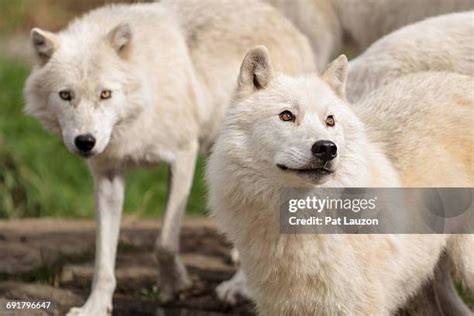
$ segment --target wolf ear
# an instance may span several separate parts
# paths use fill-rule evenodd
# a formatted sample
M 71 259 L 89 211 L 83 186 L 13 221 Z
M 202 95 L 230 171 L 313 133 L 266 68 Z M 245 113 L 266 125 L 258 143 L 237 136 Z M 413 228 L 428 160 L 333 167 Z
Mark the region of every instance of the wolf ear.
M 125 23 L 120 24 L 110 31 L 107 36 L 107 39 L 109 43 L 119 56 L 124 58 L 127 56 L 129 49 L 132 36 L 132 32 L 129 24 Z
M 53 54 L 56 50 L 58 46 L 59 41 L 56 35 L 50 32 L 44 31 L 38 28 L 33 28 L 31 31 L 31 39 L 36 56 L 38 60 L 41 65 L 45 65 L 50 59 Z
M 273 77 L 273 69 L 268 50 L 265 46 L 257 46 L 246 54 L 242 63 L 238 80 L 238 93 L 243 95 L 252 93 L 253 92 L 265 88 Z
M 343 54 L 336 59 L 328 65 L 321 77 L 323 81 L 325 81 L 334 91 L 338 95 L 345 100 L 346 94 L 345 87 L 346 83 L 348 68 L 348 61 L 346 56 Z

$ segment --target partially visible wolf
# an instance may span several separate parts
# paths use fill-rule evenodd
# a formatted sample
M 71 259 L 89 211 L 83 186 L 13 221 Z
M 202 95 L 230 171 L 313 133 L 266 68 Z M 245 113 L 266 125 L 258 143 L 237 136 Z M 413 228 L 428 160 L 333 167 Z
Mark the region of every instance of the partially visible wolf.
M 387 84 L 398 78 L 408 74 L 425 71 L 449 71 L 474 76 L 474 10 L 463 13 L 455 13 L 432 18 L 407 26 L 388 35 L 377 41 L 358 57 L 350 61 L 347 88 L 347 97 L 352 102 L 356 102 L 365 95 L 379 87 Z
M 366 105 L 367 111 L 356 117 L 345 98 L 347 59 L 340 57 L 329 66 L 320 79 L 315 74 L 293 78 L 274 72 L 267 49 L 260 47 L 249 52 L 242 65 L 237 98 L 227 116 L 209 159 L 207 177 L 210 188 L 210 207 L 220 227 L 237 247 L 250 289 L 262 315 L 391 315 L 408 301 L 433 274 L 433 269 L 444 250 L 457 266 L 469 288 L 474 291 L 474 235 L 281 235 L 279 229 L 279 203 L 283 192 L 290 187 L 419 186 L 447 185 L 454 186 L 472 186 L 474 182 L 474 166 L 471 147 L 474 134 L 471 125 L 474 119 L 474 100 L 471 77 L 450 73 L 422 73 L 406 76 L 366 97 L 359 107 Z M 255 72 L 266 75 L 256 82 L 249 80 Z M 363 122 L 371 120 L 378 123 L 366 128 Z
M 321 72 L 324 66 L 335 56 L 340 53 L 344 45 L 352 41 L 358 51 L 363 50 L 379 38 L 406 25 L 437 15 L 474 9 L 474 0 L 398 0 L 394 1 L 386 0 L 375 1 L 370 0 L 266 0 L 279 9 L 309 38 L 314 52 L 318 68 Z
M 205 0 L 201 1 L 167 0 L 152 4 L 120 5 L 99 8 L 74 21 L 63 31 L 55 33 L 33 28 L 31 38 L 38 62 L 27 81 L 25 89 L 26 111 L 40 120 L 47 129 L 61 136 L 67 148 L 72 152 L 87 159 L 94 178 L 97 213 L 96 261 L 91 295 L 83 307 L 71 310 L 70 315 L 104 315 L 111 312 L 112 296 L 116 283 L 114 274 L 115 260 L 125 185 L 124 174 L 127 168 L 154 165 L 162 161 L 170 165 L 171 182 L 168 203 L 160 237 L 156 244 L 156 255 L 159 266 L 160 297 L 166 301 L 191 284 L 186 271 L 178 256 L 180 227 L 192 181 L 198 150 L 208 151 L 233 93 L 242 58 L 249 47 L 263 43 L 275 51 L 275 61 L 281 71 L 294 74 L 314 70 L 312 51 L 307 40 L 292 24 L 270 5 L 252 0 Z

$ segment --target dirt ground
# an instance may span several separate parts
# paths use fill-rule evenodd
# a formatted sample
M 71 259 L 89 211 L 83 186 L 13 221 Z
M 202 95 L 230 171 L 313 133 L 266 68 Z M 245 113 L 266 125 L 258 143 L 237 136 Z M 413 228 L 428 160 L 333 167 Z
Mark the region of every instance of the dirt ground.
M 123 221 L 120 237 L 116 271 L 117 277 L 117 288 L 114 298 L 114 308 L 113 315 L 180 315 L 252 315 L 254 308 L 251 303 L 243 301 L 236 306 L 229 306 L 218 301 L 214 293 L 215 286 L 232 275 L 235 269 L 230 260 L 230 248 L 221 235 L 218 234 L 210 220 L 202 218 L 186 218 L 181 238 L 182 256 L 194 283 L 193 288 L 174 301 L 163 305 L 157 301 L 159 290 L 156 284 L 156 266 L 152 252 L 155 240 L 160 228 L 159 221 L 129 219 Z M 87 297 L 93 273 L 94 231 L 94 221 L 36 219 L 13 221 L 0 221 L 0 307 L 12 300 L 51 301 L 53 306 L 46 312 L 36 313 L 40 315 L 63 315 L 70 307 L 81 305 Z M 20 315 L 34 315 L 30 312 Z
M 63 315 L 70 307 L 82 305 L 88 295 L 93 272 L 94 242 L 94 221 L 39 219 L 24 219 L 26 220 L 0 221 L 0 315 Z M 138 220 L 131 217 L 123 219 L 120 237 L 116 269 L 117 287 L 114 297 L 114 306 L 113 315 L 126 316 L 187 316 L 254 315 L 253 303 L 242 301 L 235 306 L 226 305 L 218 300 L 214 291 L 217 284 L 229 278 L 236 270 L 230 259 L 230 246 L 216 230 L 211 220 L 199 217 L 189 218 L 185 220 L 181 236 L 181 255 L 193 281 L 193 287 L 174 301 L 161 305 L 158 300 L 159 288 L 156 284 L 157 270 L 152 250 L 160 228 L 160 222 L 155 220 Z M 52 307 L 46 312 L 4 313 L 6 303 L 13 300 L 28 301 L 52 301 Z M 410 311 L 399 311 L 398 315 L 425 315 L 436 316 L 441 315 L 437 309 L 420 313 L 421 303 L 413 298 Z

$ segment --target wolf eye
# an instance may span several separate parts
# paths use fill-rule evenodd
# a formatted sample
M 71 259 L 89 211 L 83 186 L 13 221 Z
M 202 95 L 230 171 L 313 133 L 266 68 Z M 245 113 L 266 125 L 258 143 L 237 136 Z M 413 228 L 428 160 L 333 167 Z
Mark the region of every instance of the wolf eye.
M 326 121 L 326 125 L 331 127 L 335 125 L 335 120 L 333 115 L 329 115 L 328 117 L 327 115 Z
M 112 92 L 109 90 L 103 90 L 100 95 L 100 98 L 103 100 L 111 98 Z
M 73 97 L 73 95 L 71 91 L 65 90 L 63 90 L 59 92 L 59 95 L 61 99 L 67 101 L 71 101 Z
M 279 115 L 280 120 L 285 121 L 290 121 L 294 122 L 295 121 L 295 117 L 292 112 L 286 110 L 282 112 Z

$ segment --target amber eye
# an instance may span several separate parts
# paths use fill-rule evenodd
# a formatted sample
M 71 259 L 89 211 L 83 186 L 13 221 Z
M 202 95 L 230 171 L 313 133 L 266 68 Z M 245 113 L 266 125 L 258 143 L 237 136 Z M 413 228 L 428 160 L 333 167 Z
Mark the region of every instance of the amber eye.
M 331 127 L 335 125 L 335 120 L 333 115 L 329 115 L 326 119 L 326 124 L 327 126 L 331 126 Z
M 282 112 L 279 115 L 280 120 L 285 121 L 290 121 L 294 122 L 295 121 L 295 117 L 292 112 L 286 110 Z
M 61 99 L 67 101 L 71 101 L 73 97 L 73 96 L 72 92 L 67 90 L 64 90 L 59 92 L 59 95 Z
M 111 98 L 112 92 L 109 90 L 103 90 L 101 93 L 100 98 L 103 100 Z

